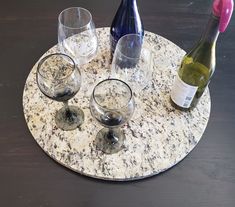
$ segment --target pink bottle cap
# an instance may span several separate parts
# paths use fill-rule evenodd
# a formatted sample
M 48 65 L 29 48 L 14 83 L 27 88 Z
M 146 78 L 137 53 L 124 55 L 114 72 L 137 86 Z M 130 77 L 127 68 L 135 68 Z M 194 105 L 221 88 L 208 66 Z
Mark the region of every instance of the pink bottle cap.
M 218 17 L 220 17 L 219 30 L 220 32 L 224 32 L 226 29 L 228 25 L 232 15 L 233 11 L 233 7 L 234 3 L 233 0 L 214 0 L 213 5 L 213 14 Z

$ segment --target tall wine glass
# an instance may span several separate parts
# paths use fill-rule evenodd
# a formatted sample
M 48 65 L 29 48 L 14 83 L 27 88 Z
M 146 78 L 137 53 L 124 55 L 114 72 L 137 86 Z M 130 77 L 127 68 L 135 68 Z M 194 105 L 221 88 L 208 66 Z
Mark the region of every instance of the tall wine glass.
M 84 114 L 82 110 L 77 107 L 73 106 L 68 106 L 68 100 L 75 96 L 79 90 L 81 85 L 81 74 L 79 70 L 76 66 L 72 58 L 64 54 L 60 53 L 55 53 L 47 56 L 41 59 L 38 65 L 36 75 L 37 79 L 37 83 L 39 88 L 43 94 L 52 99 L 64 103 L 64 107 L 57 111 L 55 117 L 56 125 L 60 128 L 64 130 L 72 130 L 76 128 L 83 123 L 84 118 Z
M 69 55 L 75 60 L 76 64 L 81 65 L 86 63 L 90 61 L 96 54 L 98 46 L 98 42 L 96 34 L 94 22 L 93 22 L 91 13 L 87 10 L 83 8 L 79 7 L 72 7 L 64 10 L 59 14 L 58 21 L 58 40 L 60 51 Z
M 127 34 L 119 39 L 117 44 L 112 62 L 111 74 L 111 78 L 117 78 L 122 80 L 129 84 L 135 93 L 139 92 L 143 89 L 150 83 L 152 75 L 152 52 L 148 43 L 145 39 L 143 39 L 142 35 L 136 34 Z
M 97 84 L 94 89 L 90 101 L 90 110 L 92 115 L 101 125 L 105 127 L 99 131 L 96 137 L 97 148 L 108 154 L 115 153 L 122 149 L 123 144 L 125 137 L 124 133 L 119 128 L 128 121 L 131 117 L 134 111 L 134 100 L 132 95 L 132 91 L 128 85 L 124 82 L 120 80 L 116 79 L 106 79 Z

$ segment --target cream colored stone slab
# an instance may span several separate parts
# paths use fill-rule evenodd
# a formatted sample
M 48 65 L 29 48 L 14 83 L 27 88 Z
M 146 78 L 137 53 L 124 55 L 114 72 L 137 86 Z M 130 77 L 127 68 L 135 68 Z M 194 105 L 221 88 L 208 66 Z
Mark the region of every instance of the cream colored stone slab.
M 177 46 L 163 37 L 149 32 L 145 32 L 145 37 L 150 43 L 154 52 L 154 66 L 153 79 L 149 85 L 136 100 L 138 106 L 132 119 L 123 127 L 126 137 L 124 149 L 116 154 L 108 155 L 96 150 L 94 140 L 97 133 L 102 127 L 91 116 L 89 109 L 89 100 L 92 90 L 96 83 L 104 79 L 109 77 L 110 70 L 109 33 L 109 28 L 101 28 L 97 30 L 99 45 L 97 57 L 88 64 L 80 68 L 83 74 L 83 84 L 81 89 L 73 99 L 68 102 L 81 107 L 85 114 L 85 121 L 81 127 L 73 131 L 63 131 L 57 128 L 55 124 L 55 112 L 62 107 L 62 103 L 50 100 L 41 93 L 37 86 L 35 75 L 37 63 L 32 69 L 27 79 L 24 90 L 23 97 L 23 105 L 26 122 L 33 137 L 43 150 L 52 158 L 61 164 L 81 174 L 101 179 L 110 180 L 133 180 L 151 176 L 160 173 L 173 166 L 183 159 L 197 144 L 201 138 L 207 124 L 210 113 L 210 99 L 209 90 L 206 91 L 197 107 L 191 112 L 182 112 L 174 109 L 170 104 L 169 99 L 169 95 L 176 73 L 176 71 L 185 52 Z M 58 52 L 57 45 L 44 54 Z

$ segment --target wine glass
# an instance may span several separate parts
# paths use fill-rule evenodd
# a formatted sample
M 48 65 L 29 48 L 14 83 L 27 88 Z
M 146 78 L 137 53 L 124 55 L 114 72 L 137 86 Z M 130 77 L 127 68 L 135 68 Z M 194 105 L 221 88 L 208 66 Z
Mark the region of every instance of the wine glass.
M 56 112 L 55 120 L 58 127 L 66 131 L 68 130 L 72 130 L 76 128 L 83 123 L 84 119 L 84 114 L 82 110 L 75 106 L 68 106 L 68 100 L 75 96 L 79 90 L 81 85 L 81 74 L 78 68 L 77 68 L 73 59 L 67 55 L 60 53 L 55 53 L 47 56 L 41 59 L 38 65 L 36 75 L 37 79 L 37 83 L 39 88 L 43 94 L 52 99 L 64 103 L 64 106 L 60 110 Z
M 62 53 L 65 53 L 72 57 L 75 60 L 76 64 L 81 65 L 89 62 L 96 54 L 98 46 L 98 42 L 95 29 L 95 26 L 93 22 L 91 13 L 87 10 L 83 8 L 79 7 L 72 7 L 64 10 L 59 14 L 58 21 L 58 38 L 59 48 Z
M 111 78 L 115 78 L 120 79 L 127 83 L 132 88 L 135 93 L 137 93 L 141 91 L 150 83 L 152 75 L 152 52 L 148 43 L 141 35 L 137 34 L 127 34 L 119 39 L 117 44 L 112 62 L 111 71 Z
M 128 121 L 131 117 L 134 111 L 134 101 L 131 88 L 124 82 L 120 80 L 116 79 L 106 79 L 97 84 L 94 89 L 90 101 L 90 110 L 92 115 L 101 125 L 105 127 L 99 131 L 96 137 L 96 144 L 98 149 L 108 154 L 115 153 L 122 149 L 123 144 L 125 137 L 124 133 L 119 128 Z

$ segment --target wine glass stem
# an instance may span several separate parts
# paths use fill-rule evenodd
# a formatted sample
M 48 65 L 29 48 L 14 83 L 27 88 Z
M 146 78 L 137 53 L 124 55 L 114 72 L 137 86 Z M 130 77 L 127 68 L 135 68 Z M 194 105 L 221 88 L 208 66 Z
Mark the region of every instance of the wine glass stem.
M 64 101 L 64 103 L 63 101 L 65 109 L 66 117 L 70 118 L 72 116 L 71 112 L 69 108 L 68 101 Z
M 115 134 L 114 130 L 110 128 L 109 129 L 107 136 L 107 139 L 113 144 L 117 143 L 118 142 L 118 138 Z

